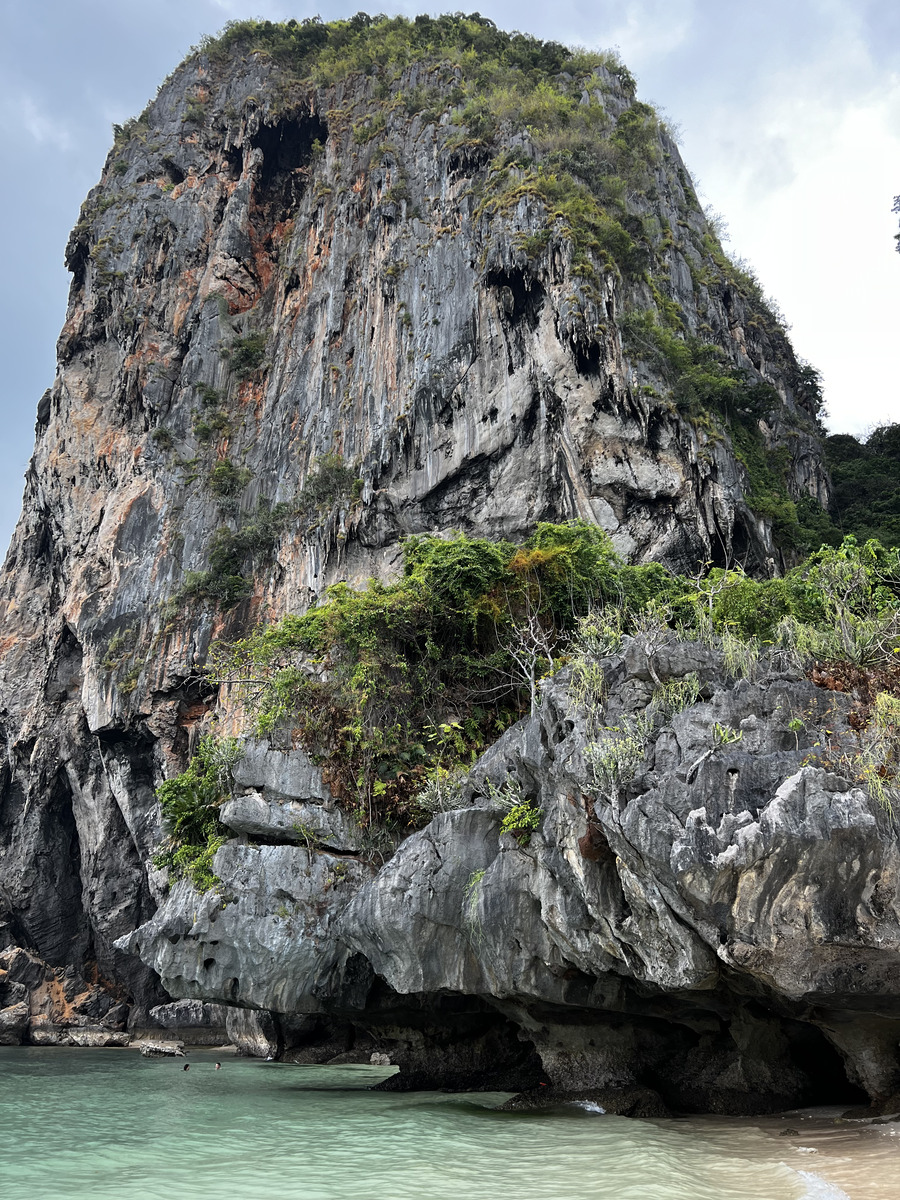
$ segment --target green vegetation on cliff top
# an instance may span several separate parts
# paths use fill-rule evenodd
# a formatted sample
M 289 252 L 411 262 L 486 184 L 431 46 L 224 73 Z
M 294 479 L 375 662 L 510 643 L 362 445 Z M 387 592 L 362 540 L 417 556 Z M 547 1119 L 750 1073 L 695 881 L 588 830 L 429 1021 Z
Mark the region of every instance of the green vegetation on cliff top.
M 859 728 L 874 720 L 876 751 L 831 764 L 885 797 L 900 771 L 900 747 L 891 731 L 900 705 L 900 552 L 848 538 L 837 548 L 824 547 L 783 578 L 756 581 L 739 570 L 714 570 L 700 580 L 675 576 L 657 564 L 630 566 L 618 559 L 606 534 L 586 522 L 574 521 L 561 525 L 541 524 L 523 545 L 468 538 L 413 537 L 405 541 L 403 577 L 388 585 L 372 580 L 360 591 L 341 584 L 330 588 L 325 603 L 216 649 L 211 676 L 225 687 L 229 701 L 240 700 L 257 735 L 290 731 L 323 768 L 327 784 L 363 825 L 389 824 L 399 832 L 427 818 L 417 798 L 430 784 L 451 780 L 521 715 L 540 704 L 541 680 L 566 664 L 583 663 L 586 644 L 594 655 L 612 653 L 627 633 L 658 647 L 676 637 L 721 649 L 727 669 L 739 676 L 768 658 L 774 669 L 814 669 L 829 687 L 861 689 Z M 234 743 L 207 738 L 185 773 L 162 785 L 159 794 L 172 839 L 157 861 L 205 886 L 212 883 L 211 860 L 225 833 L 215 818 L 235 751 Z M 694 701 L 660 694 L 659 712 Z M 638 736 L 621 739 L 636 755 L 643 743 Z

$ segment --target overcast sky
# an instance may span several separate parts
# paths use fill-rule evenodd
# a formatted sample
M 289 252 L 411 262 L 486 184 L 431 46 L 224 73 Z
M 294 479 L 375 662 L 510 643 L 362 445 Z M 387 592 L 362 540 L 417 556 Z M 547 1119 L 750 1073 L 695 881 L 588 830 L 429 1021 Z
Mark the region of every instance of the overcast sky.
M 894 0 L 643 0 L 482 1 L 477 8 L 501 27 L 595 48 L 617 47 L 637 79 L 640 97 L 657 105 L 680 132 L 681 150 L 704 199 L 727 220 L 731 251 L 751 264 L 791 325 L 795 349 L 822 371 L 832 430 L 863 433 L 877 422 L 900 418 L 897 367 L 900 320 L 900 255 L 894 253 L 892 199 L 900 190 L 900 2 Z M 62 264 L 65 243 L 87 190 L 96 182 L 111 140 L 111 125 L 139 112 L 194 42 L 236 17 L 344 17 L 356 12 L 361 2 L 311 4 L 242 0 L 2 0 L 0 129 L 5 176 L 1 195 L 3 260 L 0 474 L 0 539 L 5 547 L 18 512 L 38 399 L 54 377 L 54 346 L 64 317 L 68 278 Z M 401 13 L 452 11 L 456 7 L 384 2 L 367 10 Z

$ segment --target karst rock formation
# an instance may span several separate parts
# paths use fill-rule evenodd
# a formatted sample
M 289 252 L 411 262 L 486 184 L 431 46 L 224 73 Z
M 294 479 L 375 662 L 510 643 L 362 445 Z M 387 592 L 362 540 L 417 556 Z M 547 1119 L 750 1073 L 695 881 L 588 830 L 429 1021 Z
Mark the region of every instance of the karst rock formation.
M 358 1046 L 387 1051 L 402 1068 L 397 1086 L 554 1086 L 691 1109 L 759 1110 L 849 1088 L 880 1103 L 899 1089 L 895 976 L 900 948 L 896 850 L 889 822 L 861 789 L 810 765 L 778 713 L 820 702 L 811 683 L 786 677 L 736 683 L 712 651 L 670 646 L 652 672 L 673 679 L 700 668 L 704 693 L 655 740 L 646 769 L 617 800 L 593 795 L 585 769 L 585 733 L 562 675 L 547 685 L 539 713 L 514 726 L 473 770 L 463 806 L 407 837 L 384 864 L 361 852 L 358 831 L 301 749 L 249 741 L 222 819 L 235 835 L 215 858 L 222 889 L 199 894 L 150 865 L 162 833 L 155 787 L 184 767 L 221 699 L 203 671 L 211 643 L 311 605 L 330 583 L 391 577 L 407 534 L 459 532 L 518 540 L 540 522 L 582 518 L 607 530 L 621 556 L 694 574 L 709 562 L 772 575 L 788 558 L 749 454 L 702 417 L 705 362 L 742 384 L 754 437 L 795 502 L 826 504 L 829 490 L 807 377 L 754 283 L 725 260 L 673 142 L 616 60 L 497 34 L 489 22 L 458 18 L 367 26 L 364 19 L 332 25 L 246 26 L 189 55 L 140 118 L 123 127 L 65 249 L 72 280 L 55 381 L 41 400 L 23 507 L 0 584 L 0 719 L 5 749 L 0 784 L 0 1037 L 147 1027 L 150 1009 L 173 999 L 228 1004 L 231 1037 L 258 1052 L 334 1055 Z M 546 814 L 527 847 L 500 831 L 480 781 L 515 777 Z M 609 663 L 612 716 L 647 704 L 647 658 L 636 644 Z M 711 722 L 728 720 L 745 738 L 691 775 Z M 692 348 L 676 387 L 658 330 Z M 327 464 L 334 486 L 311 516 L 299 503 Z M 581 122 L 579 137 L 541 115 L 562 96 Z M 521 102 L 500 104 L 495 62 L 507 63 Z M 406 49 L 385 49 L 372 32 L 390 25 Z

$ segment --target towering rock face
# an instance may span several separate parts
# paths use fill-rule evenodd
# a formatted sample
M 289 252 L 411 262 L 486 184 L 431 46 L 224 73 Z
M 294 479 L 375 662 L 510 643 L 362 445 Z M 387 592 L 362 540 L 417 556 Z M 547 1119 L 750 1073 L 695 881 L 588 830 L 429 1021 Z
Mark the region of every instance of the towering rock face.
M 73 281 L 55 381 L 41 402 L 23 512 L 3 571 L 0 716 L 6 750 L 0 806 L 0 904 L 9 939 L 47 960 L 123 986 L 140 1010 L 165 999 L 155 972 L 115 945 L 151 918 L 167 884 L 147 866 L 161 833 L 154 786 L 182 765 L 216 698 L 202 671 L 212 638 L 306 606 L 331 582 L 391 574 L 404 534 L 454 529 L 515 538 L 541 521 L 580 516 L 607 528 L 623 555 L 692 570 L 708 560 L 773 571 L 780 561 L 760 458 L 769 454 L 784 498 L 828 499 L 810 396 L 788 343 L 751 284 L 723 259 L 672 142 L 615 61 L 499 36 L 488 24 L 446 18 L 443 49 L 434 51 L 436 22 L 407 26 L 400 52 L 373 26 L 245 28 L 187 59 L 140 118 L 121 131 L 66 249 Z M 353 1002 L 374 959 L 364 947 L 333 951 L 330 967 Z M 309 850 L 273 845 L 267 870 L 279 878 Z M 491 78 L 497 62 L 513 73 L 512 94 Z M 334 817 L 330 836 L 351 840 L 354 832 Z M 361 864 L 334 891 L 361 884 Z M 424 976 L 412 988 L 448 987 Z M 737 453 L 726 428 L 743 430 Z
M 634 1104 L 633 1088 L 651 1088 L 678 1109 L 747 1112 L 868 1097 L 894 1112 L 900 1098 L 900 1000 L 895 982 L 900 943 L 897 843 L 890 816 L 849 781 L 807 762 L 819 742 L 851 739 L 850 699 L 762 663 L 752 679 L 732 677 L 717 651 L 672 640 L 652 651 L 635 638 L 600 663 L 606 683 L 600 747 L 609 747 L 634 715 L 646 712 L 657 685 L 699 677 L 697 700 L 650 732 L 634 777 L 611 789 L 599 779 L 590 713 L 564 672 L 546 684 L 539 712 L 510 729 L 475 766 L 452 806 L 406 840 L 381 868 L 362 871 L 333 852 L 291 845 L 273 818 L 257 846 L 230 841 L 214 858 L 222 889 L 199 897 L 185 880 L 177 884 L 155 916 L 121 943 L 159 971 L 166 987 L 180 996 L 220 1000 L 284 1014 L 341 1014 L 388 1052 L 403 1070 L 394 1085 L 452 1086 L 484 1076 L 488 1087 L 551 1084 L 571 1094 L 598 1093 L 605 1107 Z M 252 749 L 244 778 L 273 796 L 274 770 L 303 760 L 302 752 Z M 496 796 L 509 783 L 540 815 L 533 830 L 504 831 Z M 434 1012 L 449 997 L 470 1006 Z M 733 731 L 730 743 L 717 744 L 715 729 Z M 803 713 L 802 731 L 790 714 Z

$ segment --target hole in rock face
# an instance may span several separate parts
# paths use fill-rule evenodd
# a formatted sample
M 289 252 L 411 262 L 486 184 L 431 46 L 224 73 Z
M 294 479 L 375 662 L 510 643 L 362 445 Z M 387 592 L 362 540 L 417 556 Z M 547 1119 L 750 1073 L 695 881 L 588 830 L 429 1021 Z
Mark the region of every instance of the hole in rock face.
M 485 279 L 486 285 L 497 290 L 500 309 L 510 324 L 514 325 L 525 319 L 530 328 L 536 328 L 545 297 L 544 289 L 538 281 L 528 277 L 520 270 L 493 270 L 488 272 Z
M 212 968 L 215 964 L 216 960 L 213 958 L 206 958 L 203 962 L 203 969 L 208 970 Z
M 171 159 L 165 158 L 162 164 L 164 172 L 169 182 L 175 185 L 182 183 L 185 178 L 185 174 Z
M 234 146 L 223 151 L 221 172 L 224 177 L 231 181 L 235 181 L 239 179 L 243 171 L 243 152 Z
M 741 1011 L 733 1013 L 733 1020 L 726 1019 L 719 1034 L 708 1031 L 696 1035 L 672 1026 L 663 1040 L 665 1051 L 644 1069 L 642 1081 L 657 1089 L 670 1107 L 679 1111 L 745 1115 L 781 1111 L 805 1105 L 854 1105 L 868 1102 L 865 1093 L 849 1081 L 843 1060 L 816 1025 L 790 1018 L 781 1018 L 752 1000 L 734 998 Z
M 66 253 L 66 266 L 73 276 L 73 285 L 77 290 L 84 287 L 90 247 L 84 239 L 70 243 Z
M 251 271 L 259 279 L 261 287 L 266 287 L 269 270 L 259 258 L 259 250 L 271 260 L 276 255 L 287 221 L 292 219 L 306 189 L 314 144 L 317 140 L 323 144 L 327 136 L 327 125 L 312 113 L 262 126 L 250 141 L 251 146 L 262 151 L 263 159 L 254 179 L 250 207 L 251 241 L 255 242 L 257 260 Z
M 294 207 L 302 194 L 305 180 L 296 174 L 299 169 L 307 167 L 310 161 L 314 142 L 325 142 L 327 135 L 327 126 L 317 115 L 311 114 L 301 117 L 283 120 L 270 125 L 263 125 L 251 140 L 251 146 L 263 150 L 263 165 L 257 181 L 259 203 L 275 204 L 287 211 Z
M 836 1104 L 868 1104 L 869 1098 L 863 1090 L 848 1080 L 844 1060 L 818 1027 L 802 1022 L 787 1021 L 784 1028 L 790 1038 L 790 1055 L 795 1064 L 810 1080 L 809 1102 L 823 1105 Z
M 752 543 L 750 535 L 744 522 L 740 517 L 736 517 L 730 533 L 730 543 L 717 520 L 711 532 L 711 542 L 709 557 L 712 566 L 728 570 L 736 561 L 746 566 Z
M 601 362 L 601 345 L 596 341 L 585 342 L 579 339 L 573 338 L 571 344 L 573 356 L 577 372 L 582 375 L 595 375 L 599 373 Z

